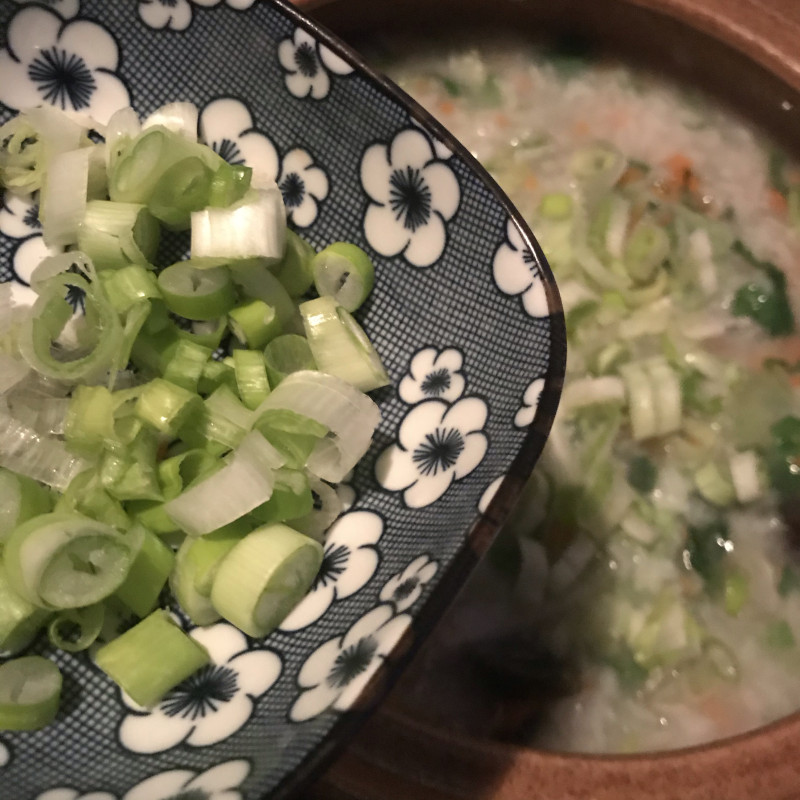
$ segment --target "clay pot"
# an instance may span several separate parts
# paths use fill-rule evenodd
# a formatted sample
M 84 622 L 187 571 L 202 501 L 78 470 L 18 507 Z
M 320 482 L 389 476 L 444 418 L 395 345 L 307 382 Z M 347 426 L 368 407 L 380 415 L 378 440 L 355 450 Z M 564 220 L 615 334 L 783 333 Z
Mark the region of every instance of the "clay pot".
M 629 757 L 596 757 L 547 753 L 453 732 L 444 720 L 421 715 L 418 705 L 409 704 L 407 688 L 414 675 L 415 664 L 305 797 L 309 800 L 451 800 L 458 798 L 505 800 L 738 800 L 786 800 L 800 797 L 800 713 L 753 732 L 694 749 Z M 758 124 L 797 156 L 800 149 L 800 0 L 528 0 L 296 0 L 323 24 L 357 47 L 374 31 L 418 31 L 429 36 L 458 25 L 529 31 L 548 36 L 579 34 L 632 63 L 655 67 L 682 82 L 700 86 Z

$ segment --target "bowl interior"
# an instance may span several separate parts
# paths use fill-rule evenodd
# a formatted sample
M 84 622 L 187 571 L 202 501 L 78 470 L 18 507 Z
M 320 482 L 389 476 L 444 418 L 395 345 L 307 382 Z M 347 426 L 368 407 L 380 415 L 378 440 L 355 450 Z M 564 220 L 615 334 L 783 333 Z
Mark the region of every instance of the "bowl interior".
M 100 673 L 89 654 L 53 654 L 43 642 L 32 648 L 56 658 L 65 678 L 62 707 L 53 726 L 35 733 L 0 733 L 0 782 L 15 798 L 35 798 L 54 788 L 119 800 L 156 800 L 182 796 L 254 797 L 291 791 L 363 715 L 395 660 L 426 631 L 490 540 L 541 451 L 557 403 L 565 360 L 564 327 L 552 276 L 529 230 L 494 184 L 427 115 L 365 69 L 359 59 L 283 3 L 232 0 L 212 6 L 181 0 L 135 4 L 64 0 L 51 6 L 0 3 L 0 123 L 24 108 L 44 102 L 94 117 L 101 127 L 115 109 L 130 103 L 143 117 L 165 102 L 184 99 L 199 106 L 201 134 L 227 159 L 256 164 L 280 185 L 293 228 L 318 249 L 336 239 L 357 242 L 375 258 L 376 290 L 357 315 L 390 372 L 391 386 L 373 393 L 383 416 L 371 449 L 341 490 L 347 509 L 327 539 L 324 566 L 309 596 L 267 640 L 251 640 L 224 623 L 190 632 L 208 648 L 213 663 L 206 671 L 177 688 L 155 709 L 136 708 Z M 18 302 L 31 301 L 28 279 L 44 248 L 31 204 L 6 194 L 0 217 L 0 280 L 13 282 Z M 172 236 L 164 250 L 162 267 L 186 251 L 187 240 Z

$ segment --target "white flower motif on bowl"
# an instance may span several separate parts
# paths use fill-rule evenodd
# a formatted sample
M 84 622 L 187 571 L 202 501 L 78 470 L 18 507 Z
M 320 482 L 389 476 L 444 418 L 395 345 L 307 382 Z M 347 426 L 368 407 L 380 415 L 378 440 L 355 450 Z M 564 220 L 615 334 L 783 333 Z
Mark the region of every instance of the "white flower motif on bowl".
M 0 740 L 0 768 L 4 767 L 9 763 L 11 759 L 11 755 L 9 750 L 5 744 Z
M 59 14 L 64 19 L 69 19 L 76 16 L 80 8 L 80 0 L 45 0 L 46 5 L 52 10 Z M 13 0 L 18 4 L 23 5 L 31 3 L 38 3 L 41 5 L 41 0 Z
M 496 284 L 503 293 L 514 296 L 520 296 L 526 313 L 533 317 L 544 317 L 549 315 L 547 296 L 540 266 L 534 254 L 524 241 L 521 232 L 513 220 L 509 219 L 507 226 L 507 240 L 498 247 L 493 262 L 493 273 Z
M 364 217 L 364 233 L 371 247 L 384 256 L 402 255 L 407 262 L 416 267 L 429 267 L 439 259 L 444 251 L 447 239 L 446 223 L 456 214 L 460 203 L 460 186 L 452 169 L 438 157 L 431 139 L 416 127 L 400 131 L 389 144 L 377 143 L 366 149 L 361 164 L 361 183 L 371 202 Z
M 220 4 L 221 0 L 178 0 L 139 0 L 139 15 L 143 22 L 150 27 L 156 29 L 169 29 L 177 31 L 187 30 L 193 18 L 192 2 L 196 5 L 203 7 L 212 7 Z M 227 5 L 238 10 L 245 10 L 254 4 L 255 0 L 224 0 Z
M 330 88 L 330 77 L 322 65 L 318 53 L 316 39 L 298 27 L 292 37 L 283 40 L 278 47 L 278 56 L 280 64 L 285 71 L 285 83 L 291 94 L 299 98 L 310 97 L 314 99 L 321 99 L 327 96 Z
M 22 8 L 8 24 L 6 48 L 0 51 L 0 102 L 14 110 L 49 103 L 63 110 L 87 113 L 104 125 L 114 111 L 130 104 L 129 90 L 115 73 L 119 64 L 119 49 L 113 36 L 100 24 L 79 19 L 66 22 L 56 13 L 37 6 Z
M 423 554 L 412 561 L 401 571 L 392 576 L 381 590 L 379 597 L 382 602 L 391 602 L 399 613 L 411 607 L 421 595 L 424 588 L 437 572 L 438 568 L 437 562 L 432 560 L 429 555 Z
M 479 498 L 477 506 L 478 510 L 481 514 L 485 514 L 505 476 L 505 474 L 499 476 L 491 481 Z
M 66 787 L 60 787 L 45 791 L 37 796 L 35 800 L 116 800 L 115 795 L 103 791 L 91 792 L 84 794 L 72 788 Z
M 483 429 L 489 413 L 486 403 L 478 397 L 466 397 L 451 405 L 438 400 L 425 401 L 411 409 L 400 424 L 397 442 L 384 450 L 376 461 L 375 472 L 379 484 L 389 491 L 402 491 L 406 505 L 411 508 L 420 508 L 431 504 L 440 498 L 454 482 L 462 479 L 473 471 L 483 459 L 489 444 Z
M 175 769 L 154 775 L 142 781 L 125 794 L 122 800 L 244 800 L 245 795 L 238 789 L 250 772 L 251 766 L 247 760 L 232 760 L 217 765 L 201 773 L 186 769 Z
M 442 160 L 446 160 L 453 157 L 454 153 L 447 144 L 438 139 L 433 139 L 433 145 L 434 151 L 437 157 Z M 420 122 L 413 118 L 411 118 L 412 124 L 422 130 L 424 130 Z
M 392 604 L 380 604 L 363 616 L 344 634 L 329 640 L 315 650 L 302 666 L 298 675 L 298 685 L 302 690 L 289 711 L 290 720 L 300 722 L 317 716 L 330 708 L 336 711 L 347 711 L 410 625 L 411 617 L 406 614 L 396 615 Z
M 379 564 L 379 556 L 375 546 L 383 533 L 384 525 L 381 516 L 369 511 L 354 511 L 340 517 L 330 528 L 325 542 L 323 561 L 310 591 L 282 623 L 280 629 L 284 631 L 293 631 L 306 627 L 319 619 L 334 602 L 353 595 L 369 581 Z
M 7 190 L 3 196 L 0 208 L 0 234 L 16 239 L 20 239 L 39 234 L 42 228 L 39 218 L 39 210 L 38 205 L 33 199 L 31 195 L 21 195 Z
M 428 347 L 417 352 L 412 358 L 408 373 L 402 378 L 398 386 L 398 395 L 405 402 L 411 405 L 430 399 L 437 399 L 452 403 L 462 395 L 465 387 L 465 380 L 461 371 L 463 363 L 462 353 L 454 348 L 439 350 L 433 347 Z
M 302 228 L 310 226 L 318 216 L 318 203 L 327 197 L 329 190 L 329 182 L 325 171 L 316 165 L 308 152 L 301 148 L 295 148 L 286 153 L 282 161 L 281 170 L 277 182 L 282 194 L 288 217 L 295 226 Z
M 544 378 L 537 378 L 530 383 L 523 394 L 522 404 L 515 416 L 514 421 L 515 426 L 522 428 L 530 425 L 534 420 L 545 382 Z
M 192 20 L 192 8 L 189 0 L 170 0 L 166 2 L 162 0 L 140 0 L 138 8 L 140 18 L 148 26 L 155 29 L 168 29 L 180 31 L 188 28 Z
M 269 690 L 278 678 L 282 669 L 281 658 L 270 650 L 248 650 L 246 636 L 227 623 L 219 623 L 210 627 L 193 629 L 189 634 L 209 651 L 211 662 L 168 693 L 153 710 L 142 708 L 123 693 L 123 700 L 130 711 L 123 719 L 119 729 L 119 740 L 128 750 L 139 753 L 161 752 L 183 743 L 196 747 L 205 747 L 227 739 L 248 722 L 257 700 Z

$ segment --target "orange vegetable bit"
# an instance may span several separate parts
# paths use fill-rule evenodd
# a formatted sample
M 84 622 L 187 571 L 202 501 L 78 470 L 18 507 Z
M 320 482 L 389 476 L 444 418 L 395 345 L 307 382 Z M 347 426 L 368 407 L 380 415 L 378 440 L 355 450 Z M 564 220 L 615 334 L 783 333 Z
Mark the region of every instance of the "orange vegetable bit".
M 788 205 L 786 197 L 782 193 L 775 189 L 769 189 L 767 195 L 767 203 L 770 210 L 780 217 L 782 218 L 786 217 L 788 210 Z

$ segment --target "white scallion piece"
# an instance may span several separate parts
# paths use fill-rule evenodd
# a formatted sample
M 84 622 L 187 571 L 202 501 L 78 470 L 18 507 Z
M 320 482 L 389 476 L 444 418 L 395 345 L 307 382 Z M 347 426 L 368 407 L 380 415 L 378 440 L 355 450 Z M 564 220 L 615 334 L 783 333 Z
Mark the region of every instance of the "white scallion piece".
M 267 189 L 253 190 L 238 204 L 228 208 L 209 208 L 191 213 L 191 250 L 193 258 L 218 257 L 233 259 L 262 258 L 271 263 L 277 263 L 283 256 L 286 244 L 286 214 L 282 196 L 279 187 L 275 185 Z
M 281 466 L 283 461 L 280 455 L 258 431 L 251 431 L 243 439 L 226 464 L 219 470 L 191 487 L 165 505 L 165 511 L 176 524 L 189 535 L 200 536 L 222 527 L 245 515 L 269 499 L 273 491 L 274 479 L 274 470 Z
M 92 151 L 90 147 L 57 154 L 50 162 L 47 180 L 42 190 L 41 215 L 45 243 L 50 247 L 66 246 L 76 244 L 78 237 L 78 228 L 85 214 L 89 181 L 89 170 Z
M 279 384 L 256 410 L 255 415 L 256 420 L 264 410 L 279 408 L 290 410 L 310 418 L 326 426 L 330 432 L 329 436 L 320 440 L 309 458 L 306 466 L 311 473 L 326 481 L 339 482 L 353 468 L 368 449 L 374 432 L 380 420 L 380 412 L 377 406 L 369 397 L 339 378 L 319 372 L 303 370 L 289 375 Z
M 88 466 L 85 461 L 69 452 L 63 442 L 57 439 L 42 435 L 32 428 L 18 421 L 4 408 L 0 408 L 0 466 L 34 479 L 63 492 L 74 477 Z

